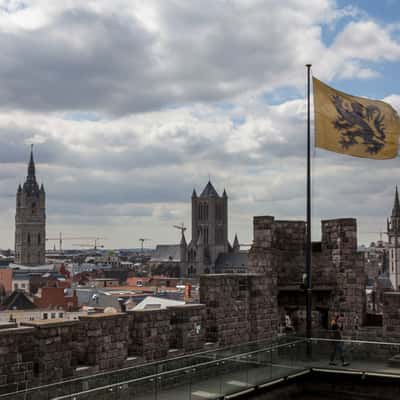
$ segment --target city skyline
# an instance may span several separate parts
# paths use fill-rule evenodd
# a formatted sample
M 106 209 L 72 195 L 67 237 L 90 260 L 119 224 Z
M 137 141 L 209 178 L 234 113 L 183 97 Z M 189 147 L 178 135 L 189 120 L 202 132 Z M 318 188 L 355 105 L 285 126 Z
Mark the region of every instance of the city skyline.
M 219 193 L 225 188 L 230 198 L 229 241 L 237 233 L 241 243 L 249 243 L 252 237 L 252 216 L 273 215 L 281 219 L 305 219 L 305 62 L 312 62 L 314 74 L 339 90 L 388 101 L 399 111 L 400 87 L 396 79 L 400 56 L 399 30 L 395 17 L 400 11 L 394 1 L 382 2 L 378 11 L 373 2 L 313 1 L 312 6 L 304 7 L 304 1 L 284 2 L 210 2 L 209 7 L 181 2 L 168 3 L 152 1 L 144 5 L 121 1 L 112 5 L 107 2 L 89 2 L 84 7 L 77 2 L 57 2 L 57 6 L 41 2 L 0 2 L 0 40 L 6 56 L 0 71 L 1 90 L 0 113 L 0 157 L 2 165 L 0 176 L 0 247 L 14 247 L 15 191 L 25 178 L 30 143 L 34 143 L 38 180 L 47 186 L 47 234 L 107 236 L 106 247 L 139 247 L 139 237 L 151 238 L 150 248 L 159 243 L 179 243 L 179 233 L 171 225 L 183 222 L 190 228 L 190 196 L 194 187 L 201 191 L 210 177 Z M 316 150 L 313 166 L 313 237 L 319 239 L 320 218 L 353 217 L 358 218 L 360 244 L 375 241 L 386 227 L 386 219 L 392 210 L 395 185 L 400 183 L 396 175 L 397 160 L 378 162 L 351 158 Z

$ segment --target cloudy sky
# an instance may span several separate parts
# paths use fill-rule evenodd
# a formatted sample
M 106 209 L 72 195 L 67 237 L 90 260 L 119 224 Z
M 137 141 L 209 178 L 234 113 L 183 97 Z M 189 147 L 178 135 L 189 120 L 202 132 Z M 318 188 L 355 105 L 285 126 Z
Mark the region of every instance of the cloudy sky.
M 230 201 L 230 238 L 237 232 L 242 243 L 251 243 L 253 215 L 274 215 L 280 219 L 304 219 L 306 127 L 305 120 L 306 63 L 313 63 L 313 74 L 334 87 L 353 94 L 386 100 L 400 111 L 400 3 L 395 0 L 158 0 L 76 0 L 0 0 L 0 248 L 13 247 L 16 186 L 25 179 L 30 143 L 34 143 L 38 180 L 44 183 L 47 194 L 47 233 L 52 237 L 62 231 L 65 236 L 90 235 L 106 237 L 106 247 L 138 247 L 140 237 L 152 238 L 146 245 L 178 242 L 180 233 L 171 226 L 183 222 L 190 227 L 190 196 L 194 186 L 200 192 L 210 177 L 219 193 L 226 188 Z M 392 208 L 394 188 L 400 181 L 399 160 L 378 161 L 352 158 L 316 149 L 313 153 L 313 235 L 318 240 L 320 218 L 351 217 L 358 218 L 360 243 L 376 240 Z

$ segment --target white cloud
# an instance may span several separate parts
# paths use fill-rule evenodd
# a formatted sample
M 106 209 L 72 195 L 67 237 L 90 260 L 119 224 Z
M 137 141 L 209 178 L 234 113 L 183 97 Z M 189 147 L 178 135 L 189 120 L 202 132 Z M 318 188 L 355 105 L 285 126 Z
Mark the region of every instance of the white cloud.
M 369 60 L 375 62 L 384 60 L 395 61 L 400 59 L 400 44 L 391 38 L 389 30 L 372 21 L 361 21 L 359 22 L 352 22 L 347 25 L 343 31 L 339 33 L 334 42 L 332 48 L 345 58 L 350 58 L 365 60 Z
M 394 28 L 376 24 L 356 8 L 339 8 L 330 0 L 289 0 L 277 2 L 272 0 L 124 1 L 27 1 L 0 1 L 0 43 L 2 50 L 0 69 L 0 158 L 3 164 L 0 173 L 0 216 L 5 223 L 0 228 L 0 247 L 12 246 L 14 197 L 17 184 L 24 179 L 29 143 L 36 143 L 37 174 L 47 190 L 49 232 L 66 231 L 87 234 L 107 232 L 109 246 L 135 246 L 138 237 L 150 237 L 156 242 L 170 241 L 173 223 L 190 223 L 189 199 L 194 185 L 200 191 L 210 175 L 218 191 L 226 188 L 231 199 L 231 236 L 238 231 L 240 239 L 248 243 L 252 235 L 251 219 L 254 214 L 271 214 L 281 218 L 303 218 L 305 179 L 305 103 L 304 98 L 305 62 L 313 62 L 313 70 L 321 79 L 348 78 L 368 79 L 380 75 L 373 67 L 383 60 L 396 61 L 399 57 L 399 45 L 393 37 Z M 391 205 L 392 187 L 397 182 L 392 172 L 396 160 L 374 165 L 374 174 L 365 160 L 356 160 L 318 151 L 313 167 L 315 216 L 324 218 L 353 215 L 384 220 Z M 352 19 L 328 46 L 322 41 L 322 31 L 327 28 L 333 34 L 336 23 Z M 275 105 L 265 103 L 283 88 L 291 90 L 291 101 L 283 97 Z M 387 100 L 399 109 L 399 97 L 394 90 Z M 376 208 L 376 192 L 382 193 Z
M 4 61 L 0 64 L 1 98 L 0 106 L 8 109 L 21 108 L 26 110 L 95 112 L 99 115 L 120 115 L 176 106 L 190 102 L 204 102 L 231 99 L 246 93 L 267 91 L 282 86 L 302 87 L 304 79 L 302 67 L 306 62 L 313 62 L 316 73 L 324 79 L 337 76 L 367 78 L 377 75 L 373 69 L 361 66 L 356 60 L 397 60 L 399 56 L 399 45 L 391 36 L 392 29 L 382 27 L 371 21 L 350 22 L 337 36 L 332 46 L 326 47 L 322 40 L 322 27 L 329 27 L 340 19 L 358 16 L 358 10 L 350 7 L 339 9 L 333 0 L 309 0 L 306 8 L 301 0 L 272 1 L 206 0 L 190 2 L 183 0 L 171 2 L 151 0 L 145 2 L 139 1 L 63 1 L 51 2 L 40 0 L 25 2 L 26 7 L 4 6 L 0 16 L 0 44 Z

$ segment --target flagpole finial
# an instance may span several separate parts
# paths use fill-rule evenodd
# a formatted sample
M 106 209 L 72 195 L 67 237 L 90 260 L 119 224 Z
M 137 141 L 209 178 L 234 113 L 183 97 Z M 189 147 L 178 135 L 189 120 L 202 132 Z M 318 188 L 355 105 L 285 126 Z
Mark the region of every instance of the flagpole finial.
M 304 65 L 309 68 L 310 67 L 313 65 L 309 63 Z

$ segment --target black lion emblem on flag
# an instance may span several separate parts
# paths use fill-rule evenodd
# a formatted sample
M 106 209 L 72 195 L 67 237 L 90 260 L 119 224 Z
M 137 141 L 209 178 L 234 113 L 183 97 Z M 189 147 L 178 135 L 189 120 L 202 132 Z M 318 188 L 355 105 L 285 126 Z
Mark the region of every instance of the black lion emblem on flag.
M 366 147 L 365 151 L 370 154 L 376 154 L 384 147 L 386 138 L 385 133 L 384 120 L 384 116 L 379 108 L 373 105 L 365 106 L 358 102 L 350 102 L 338 95 L 333 95 L 331 99 L 335 107 L 338 114 L 337 118 L 333 123 L 334 128 L 341 134 L 341 138 L 339 142 L 343 149 L 347 150 L 352 146 L 356 144 L 362 144 Z

